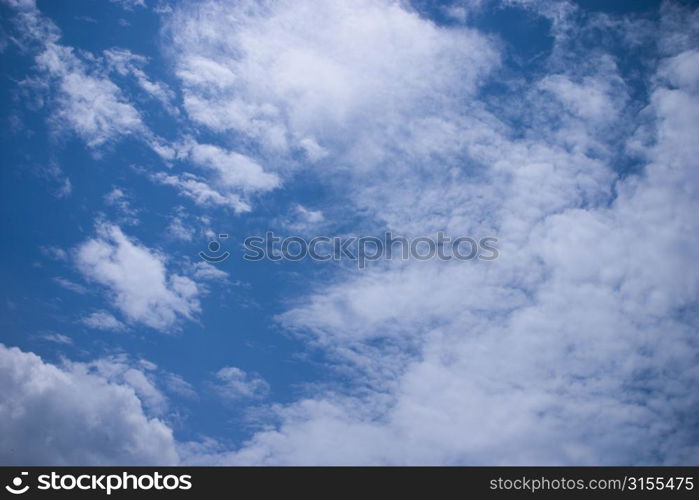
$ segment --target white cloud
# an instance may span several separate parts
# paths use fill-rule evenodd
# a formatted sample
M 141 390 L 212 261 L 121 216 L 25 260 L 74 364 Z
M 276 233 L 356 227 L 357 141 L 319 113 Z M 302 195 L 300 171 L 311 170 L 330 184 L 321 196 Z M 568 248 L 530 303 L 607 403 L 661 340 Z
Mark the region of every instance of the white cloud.
M 267 191 L 278 187 L 280 183 L 279 177 L 274 174 L 267 173 L 254 161 L 248 157 L 232 151 L 227 151 L 214 145 L 196 144 L 191 144 L 190 157 L 195 163 L 214 170 L 220 183 L 227 187 L 240 189 L 244 192 Z
M 78 294 L 86 294 L 89 292 L 87 288 L 82 285 L 61 277 L 54 277 L 54 282 L 55 282 L 64 288 Z
M 69 337 L 65 335 L 57 333 L 48 333 L 41 336 L 42 339 L 51 342 L 58 344 L 69 345 L 73 343 L 73 340 Z
M 699 151 L 699 97 L 696 78 L 698 12 L 665 3 L 654 36 L 664 57 L 654 74 L 643 75 L 651 93 L 646 103 L 627 87 L 616 57 L 593 30 L 629 30 L 618 35 L 629 43 L 638 25 L 580 16 L 574 3 L 512 0 L 506 4 L 526 8 L 551 20 L 554 50 L 531 83 L 496 75 L 504 89 L 497 99 L 480 98 L 479 85 L 499 64 L 498 42 L 467 27 L 438 27 L 398 1 L 320 2 L 307 1 L 227 2 L 179 6 L 168 22 L 171 55 L 190 120 L 225 139 L 226 146 L 188 142 L 172 145 L 149 139 L 165 159 L 191 161 L 201 174 L 158 172 L 151 177 L 204 207 L 225 206 L 239 213 L 250 211 L 249 194 L 277 189 L 287 171 L 306 163 L 320 181 L 341 186 L 349 209 L 401 234 L 497 235 L 501 243 L 498 262 L 380 262 L 358 275 L 343 270 L 319 283 L 277 319 L 322 352 L 341 381 L 296 402 L 272 407 L 279 423 L 258 432 L 238 450 L 228 451 L 207 442 L 179 446 L 192 462 L 296 464 L 687 464 L 699 460 L 693 420 L 699 408 L 696 332 L 699 184 L 695 166 Z M 117 226 L 101 224 L 97 236 L 77 248 L 77 265 L 86 277 L 107 287 L 116 307 L 129 321 L 167 330 L 198 312 L 201 289 L 187 277 L 166 272 L 165 257 L 127 238 Z M 24 23 L 34 40 L 47 39 L 39 62 L 61 87 L 61 117 L 94 148 L 121 134 L 109 118 L 118 111 L 126 134 L 138 130 L 140 117 L 107 79 L 84 68 L 69 49 L 59 46 L 52 26 Z M 152 412 L 166 407 L 145 368 L 111 358 L 93 365 L 89 381 L 127 390 L 132 405 L 141 397 Z M 270 392 L 267 382 L 234 366 L 218 370 L 214 387 L 228 399 L 261 398 Z M 133 75 L 143 60 L 118 52 L 112 59 L 116 72 Z M 642 174 L 618 175 L 627 146 L 643 164 Z M 295 215 L 307 224 L 321 224 L 326 216 L 299 205 Z M 192 274 L 201 279 L 216 277 L 220 270 L 199 263 Z M 600 47 L 580 48 L 579 40 L 600 40 Z M 97 105 L 84 117 L 70 118 L 93 102 Z M 73 95 L 84 80 L 88 98 Z M 246 144 L 245 154 L 229 149 L 231 144 Z M 159 428 L 169 451 L 168 430 Z M 70 378 L 71 370 L 51 373 Z M 464 20 L 468 12 L 451 12 Z
M 193 120 L 216 131 L 235 131 L 255 139 L 266 149 L 277 154 L 290 148 L 304 150 L 313 161 L 323 158 L 327 148 L 346 150 L 349 160 L 378 162 L 384 136 L 403 132 L 402 120 L 414 113 L 429 116 L 443 104 L 440 100 L 445 90 L 457 88 L 465 96 L 470 94 L 484 74 L 498 62 L 498 56 L 487 39 L 471 30 L 439 28 L 395 2 L 363 0 L 359 2 L 318 2 L 278 1 L 265 6 L 250 2 L 207 3 L 205 7 L 181 8 L 172 16 L 169 27 L 173 43 L 172 56 L 183 86 L 185 109 Z
M 152 180 L 159 183 L 176 187 L 181 194 L 192 199 L 200 206 L 228 206 L 238 213 L 251 211 L 249 199 L 254 193 L 263 193 L 275 189 L 281 185 L 280 177 L 274 173 L 267 172 L 257 163 L 248 156 L 216 146 L 208 144 L 200 144 L 188 138 L 184 143 L 175 146 L 173 156 L 182 161 L 186 160 L 200 167 L 203 172 L 203 177 L 188 173 L 177 176 L 161 172 L 151 175 Z
M 193 265 L 193 276 L 198 279 L 203 280 L 216 280 L 224 282 L 229 278 L 229 274 L 226 272 L 214 266 L 207 262 L 198 262 Z
M 129 49 L 118 48 L 103 51 L 107 62 L 111 69 L 122 76 L 133 76 L 141 89 L 147 94 L 161 103 L 166 110 L 174 116 L 178 116 L 179 112 L 174 103 L 175 98 L 175 94 L 164 82 L 154 81 L 141 69 L 150 61 L 146 57 L 132 53 Z
M 699 407 L 699 399 L 691 390 L 699 381 L 695 335 L 699 247 L 699 178 L 696 174 L 699 96 L 690 77 L 693 54 L 679 45 L 660 66 L 643 116 L 625 114 L 630 93 L 610 55 L 594 54 L 603 72 L 587 62 L 588 53 L 571 51 L 575 7 L 536 2 L 555 23 L 556 40 L 549 74 L 527 92 L 501 97 L 500 107 L 455 98 L 462 89 L 454 80 L 426 81 L 443 106 L 430 106 L 432 127 L 416 127 L 428 137 L 369 129 L 365 144 L 378 146 L 365 159 L 383 159 L 386 170 L 355 169 L 363 174 L 342 187 L 356 195 L 357 207 L 403 233 L 495 234 L 500 240 L 500 259 L 491 263 L 396 262 L 376 265 L 358 275 L 343 270 L 331 281 L 325 280 L 279 319 L 329 358 L 343 383 L 276 410 L 281 424 L 257 433 L 239 451 L 200 450 L 208 462 L 284 464 L 687 464 L 699 460 L 699 449 L 693 429 L 687 427 Z M 281 64 L 263 50 L 283 38 L 286 50 L 305 60 L 329 61 L 325 51 L 304 52 L 321 37 L 332 55 L 332 44 L 300 23 L 277 26 L 283 2 L 258 15 L 242 18 L 234 30 L 266 74 L 274 74 Z M 349 158 L 343 143 L 326 139 L 342 135 L 356 139 L 357 132 L 331 114 L 317 143 L 328 150 L 328 163 Z M 617 176 L 614 162 L 626 139 L 646 161 L 642 175 Z M 276 96 L 271 89 L 259 89 L 236 60 L 231 70 L 242 82 L 231 86 Z M 400 115 L 409 126 L 427 122 L 408 104 Z M 633 135 L 633 124 L 648 121 L 650 141 L 640 143 Z M 352 109 L 342 97 L 343 86 L 334 81 L 337 114 Z M 341 33 L 328 11 L 320 11 L 324 22 L 312 21 Z M 694 28 L 680 23 L 667 30 L 673 38 Z M 284 116 L 295 117 L 293 105 L 280 98 Z M 347 61 L 340 68 L 317 72 L 316 76 L 341 75 Z M 300 77 L 294 90 L 315 88 Z M 459 57 L 459 48 L 451 48 L 444 59 Z M 216 22 L 198 20 L 202 25 L 215 30 Z M 463 116 L 450 115 L 451 109 L 461 109 Z M 462 165 L 479 167 L 475 175 Z M 506 125 L 513 115 L 518 128 Z M 212 128 L 225 125 L 214 117 Z M 310 118 L 304 131 L 315 130 Z M 436 72 L 429 63 L 422 70 Z
M 110 2 L 117 4 L 123 8 L 127 10 L 132 10 L 137 7 L 141 8 L 145 8 L 146 4 L 145 0 L 110 0 Z
M 324 226 L 327 221 L 322 210 L 314 210 L 306 207 L 296 202 L 289 211 L 289 215 L 282 218 L 280 222 L 287 230 L 299 234 L 309 236 L 319 230 Z
M 110 382 L 131 387 L 149 413 L 159 415 L 163 414 L 169 405 L 166 397 L 156 386 L 154 377 L 157 366 L 146 360 L 131 360 L 127 355 L 119 354 L 97 359 L 88 363 L 74 364 L 81 369 L 85 369 L 87 373 L 92 373 L 104 378 Z
M 159 172 L 152 175 L 151 179 L 156 182 L 165 185 L 176 187 L 180 194 L 190 199 L 200 206 L 221 206 L 231 208 L 237 213 L 249 212 L 251 208 L 249 204 L 241 199 L 240 195 L 233 193 L 227 193 L 221 192 L 212 187 L 205 179 L 190 173 L 185 173 L 179 176 L 173 175 L 169 175 L 164 172 Z
M 269 392 L 270 388 L 268 383 L 263 379 L 256 375 L 247 373 L 239 368 L 231 366 L 227 366 L 216 372 L 215 376 L 217 380 L 215 386 L 217 392 L 227 399 L 234 400 L 245 398 L 261 398 L 266 396 Z
M 105 202 L 109 205 L 114 205 L 127 203 L 125 199 L 126 197 L 125 193 L 120 188 L 115 188 L 105 196 Z M 128 203 L 126 206 L 128 207 Z
M 32 1 L 14 5 L 18 12 L 16 18 L 22 37 L 22 43 L 37 47 L 36 64 L 43 77 L 56 88 L 56 100 L 58 108 L 52 118 L 57 130 L 70 129 L 83 138 L 89 147 L 95 148 L 119 136 L 145 131 L 140 115 L 134 107 L 126 101 L 118 86 L 81 60 L 72 48 L 59 43 L 60 33 L 56 26 L 39 12 Z
M 699 50 L 694 49 L 690 49 L 666 60 L 663 70 L 663 76 L 669 80 L 674 85 L 695 90 L 698 84 L 699 78 Z
M 38 66 L 57 82 L 58 90 L 57 100 L 59 108 L 53 119 L 59 128 L 65 127 L 73 130 L 84 139 L 89 147 L 95 148 L 116 137 L 143 131 L 143 125 L 139 114 L 131 104 L 127 103 L 116 85 L 106 78 L 90 74 L 83 64 L 74 54 L 71 48 L 49 42 L 36 58 Z
M 105 311 L 96 311 L 81 319 L 82 323 L 91 328 L 101 330 L 105 330 L 120 331 L 126 329 L 126 325 L 125 325 L 111 314 Z
M 613 96 L 605 86 L 606 81 L 588 77 L 583 79 L 582 83 L 573 82 L 567 75 L 548 75 L 538 84 L 541 88 L 554 94 L 565 106 L 568 110 L 584 119 L 596 122 L 608 122 L 610 114 L 616 114 L 618 107 L 625 103 L 613 100 Z
M 325 219 L 323 214 L 321 210 L 311 210 L 299 204 L 295 205 L 295 210 L 304 221 L 310 224 L 316 224 L 324 221 Z
M 159 330 L 171 330 L 175 328 L 179 319 L 191 319 L 199 311 L 198 290 L 197 284 L 187 277 L 167 272 L 164 257 L 148 248 L 126 237 L 118 226 L 101 223 L 97 227 L 97 237 L 89 240 L 78 247 L 75 254 L 76 265 L 86 278 L 108 288 L 113 305 L 130 321 L 143 324 Z
M 161 156 L 167 157 L 170 148 L 146 126 L 140 113 L 118 85 L 110 77 L 110 73 L 134 77 L 139 87 L 150 97 L 158 100 L 171 115 L 177 116 L 179 111 L 174 103 L 175 95 L 167 85 L 149 78 L 142 68 L 148 62 L 147 58 L 132 53 L 126 49 L 106 49 L 103 59 L 86 51 L 78 51 L 71 47 L 60 43 L 61 32 L 50 19 L 41 14 L 33 1 L 9 3 L 17 11 L 14 20 L 19 32 L 16 43 L 25 50 L 35 52 L 37 76 L 23 81 L 22 85 L 43 92 L 52 92 L 51 101 L 57 107 L 48 120 L 53 124 L 54 133 L 60 134 L 71 131 L 79 135 L 96 154 L 99 148 L 125 136 L 133 136 L 141 140 Z M 70 194 L 70 181 L 66 178 L 59 193 L 62 197 Z M 118 0 L 128 6 L 144 5 L 142 0 Z M 43 105 L 43 98 L 38 101 Z
M 192 241 L 195 231 L 192 227 L 188 226 L 184 221 L 182 216 L 179 214 L 172 217 L 168 226 L 167 231 L 169 235 L 176 239 L 184 241 Z
M 73 363 L 62 368 L 46 363 L 36 355 L 0 345 L 0 379 L 4 388 L 0 397 L 0 432 L 3 437 L 3 445 L 0 449 L 0 463 L 17 465 L 71 465 L 176 464 L 178 458 L 171 429 L 160 420 L 146 415 L 134 389 L 126 384 L 112 381 L 98 372 L 92 372 L 85 364 Z
M 140 221 L 138 217 L 139 211 L 131 206 L 129 195 L 121 188 L 113 188 L 104 198 L 106 205 L 117 208 L 120 217 L 119 221 L 123 224 L 139 225 Z
M 67 69 L 58 67 L 53 70 L 60 78 L 60 95 L 58 99 L 60 108 L 56 118 L 60 125 L 66 125 L 74 129 L 76 133 L 82 137 L 90 147 L 96 147 L 115 137 L 143 130 L 141 120 L 137 111 L 121 97 L 118 87 L 108 80 L 90 77 L 79 69 Z M 61 55 L 43 53 L 40 58 L 57 57 L 56 65 L 71 64 L 68 50 L 57 47 L 53 49 Z M 64 57 L 68 62 L 60 60 Z
M 170 392 L 182 397 L 189 398 L 196 398 L 197 394 L 192 385 L 180 376 L 169 372 L 164 378 L 164 383 L 168 390 Z

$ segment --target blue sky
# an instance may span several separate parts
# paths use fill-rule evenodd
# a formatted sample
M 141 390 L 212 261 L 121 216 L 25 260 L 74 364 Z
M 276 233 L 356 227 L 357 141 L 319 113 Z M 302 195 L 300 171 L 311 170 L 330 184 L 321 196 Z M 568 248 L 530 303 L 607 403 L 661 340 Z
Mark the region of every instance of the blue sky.
M 1 1 L 2 110 L 0 352 L 2 463 L 431 464 L 687 464 L 699 459 L 697 380 L 697 210 L 696 135 L 699 124 L 699 11 L 688 2 L 554 2 L 531 0 L 456 2 L 288 2 L 46 1 Z M 360 271 L 352 262 L 244 262 L 242 240 L 270 230 L 282 235 L 376 235 L 386 230 L 412 237 L 437 234 L 499 237 L 501 257 L 493 262 L 375 262 Z M 197 254 L 219 233 L 230 258 L 215 266 L 204 263 Z

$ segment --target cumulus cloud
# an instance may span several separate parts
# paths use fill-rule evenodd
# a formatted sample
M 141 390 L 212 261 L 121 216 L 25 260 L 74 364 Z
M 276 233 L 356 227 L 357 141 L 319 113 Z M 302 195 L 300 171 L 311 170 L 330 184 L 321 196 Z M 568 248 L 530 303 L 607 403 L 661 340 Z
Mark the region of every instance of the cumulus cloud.
M 245 192 L 265 191 L 277 188 L 280 182 L 278 176 L 264 172 L 261 166 L 248 157 L 232 151 L 226 151 L 216 146 L 204 144 L 193 144 L 190 151 L 191 159 L 198 164 L 214 170 L 219 178 L 221 184 L 230 187 L 240 189 Z
M 111 314 L 105 311 L 96 311 L 82 318 L 81 321 L 84 325 L 94 329 L 118 331 L 123 330 L 127 327 L 122 322 L 117 319 Z
M 198 298 L 199 291 L 196 283 L 187 277 L 167 271 L 164 257 L 150 249 L 128 238 L 118 226 L 102 223 L 97 225 L 97 236 L 81 244 L 75 251 L 75 264 L 85 278 L 106 287 L 113 305 L 131 322 L 140 323 L 159 330 L 172 330 L 180 319 L 192 319 L 200 308 Z
M 0 345 L 0 377 L 4 389 L 0 398 L 0 427 L 1 431 L 0 462 L 7 465 L 74 465 L 175 464 L 178 458 L 171 429 L 161 420 L 147 416 L 134 388 L 127 384 L 113 381 L 108 377 L 86 365 L 74 363 L 61 368 L 45 362 L 36 355 Z M 122 372 L 122 376 L 145 387 L 137 378 Z
M 254 374 L 250 374 L 239 368 L 231 366 L 221 368 L 215 375 L 216 380 L 215 385 L 217 392 L 227 399 L 234 400 L 245 398 L 260 398 L 267 395 L 270 388 L 268 383 L 262 378 Z
M 315 161 L 325 157 L 327 147 L 347 151 L 347 160 L 379 162 L 384 138 L 399 134 L 411 134 L 401 121 L 415 114 L 432 115 L 447 89 L 469 95 L 483 76 L 498 62 L 498 56 L 487 38 L 469 29 L 452 30 L 439 28 L 395 2 L 383 1 L 337 2 L 300 2 L 280 1 L 262 5 L 255 2 L 212 2 L 178 10 L 171 18 L 169 32 L 173 42 L 173 59 L 184 90 L 184 106 L 191 119 L 215 131 L 233 131 L 254 139 L 267 150 L 276 154 L 296 150 Z
M 157 366 L 146 360 L 133 360 L 123 353 L 97 359 L 87 363 L 82 363 L 75 365 L 80 368 L 104 378 L 110 382 L 131 387 L 149 414 L 162 415 L 168 407 L 168 401 L 166 397 L 156 386 L 154 379 L 154 373 Z

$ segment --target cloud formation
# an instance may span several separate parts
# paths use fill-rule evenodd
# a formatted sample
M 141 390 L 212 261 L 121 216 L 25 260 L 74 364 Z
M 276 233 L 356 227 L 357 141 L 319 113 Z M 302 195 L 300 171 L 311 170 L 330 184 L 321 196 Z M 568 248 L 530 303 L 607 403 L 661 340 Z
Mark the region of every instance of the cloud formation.
M 106 369 L 104 361 L 96 373 L 87 365 L 73 362 L 62 368 L 44 362 L 39 356 L 0 344 L 0 379 L 4 388 L 0 397 L 0 430 L 2 445 L 0 449 L 0 462 L 5 465 L 74 465 L 175 464 L 178 458 L 171 429 L 159 419 L 147 416 L 135 389 L 130 385 L 113 381 L 103 373 Z M 146 387 L 137 371 L 127 371 L 121 374 L 141 386 Z M 140 397 L 147 399 L 143 390 Z
M 696 268 L 699 228 L 696 223 L 698 178 L 695 167 L 699 98 L 692 80 L 694 49 L 678 44 L 659 63 L 641 120 L 629 104 L 630 91 L 613 56 L 602 47 L 593 66 L 572 35 L 611 28 L 602 16 L 585 21 L 571 3 L 554 11 L 537 2 L 527 6 L 554 19 L 555 42 L 547 72 L 525 92 L 503 97 L 513 108 L 504 114 L 485 100 L 469 99 L 483 69 L 498 60 L 485 41 L 472 34 L 439 29 L 392 4 L 366 3 L 352 10 L 354 39 L 373 40 L 373 36 L 399 39 L 405 28 L 415 39 L 429 41 L 393 54 L 390 42 L 383 43 L 392 64 L 421 62 L 419 85 L 373 67 L 372 56 L 361 59 L 362 93 L 353 94 L 352 52 L 337 52 L 345 22 L 329 7 L 313 13 L 324 21 L 281 23 L 294 16 L 282 1 L 228 20 L 241 51 L 229 55 L 215 47 L 220 22 L 201 12 L 182 21 L 185 35 L 208 32 L 216 36 L 186 39 L 189 52 L 218 54 L 215 64 L 232 72 L 230 110 L 253 110 L 259 92 L 276 105 L 273 113 L 257 120 L 261 128 L 252 130 L 235 121 L 236 114 L 203 114 L 212 107 L 197 93 L 204 83 L 191 81 L 186 108 L 192 117 L 215 130 L 240 130 L 281 151 L 299 137 L 312 137 L 332 161 L 356 160 L 350 166 L 363 175 L 350 185 L 359 207 L 406 233 L 494 231 L 504 244 L 499 262 L 467 266 L 439 262 L 377 265 L 358 276 L 343 272 L 333 283 L 321 282 L 307 299 L 278 318 L 325 352 L 341 375 L 353 375 L 345 394 L 316 395 L 279 409 L 280 427 L 257 433 L 242 449 L 218 456 L 222 462 L 293 464 L 588 464 L 693 463 L 699 459 L 699 449 L 691 422 L 699 400 L 686 389 L 697 384 L 697 348 L 687 309 L 695 307 L 699 281 Z M 374 118 L 363 106 L 385 86 L 408 103 L 379 104 L 381 131 L 351 125 L 353 113 Z M 644 162 L 643 175 L 618 177 L 616 150 L 628 143 Z M 458 73 L 463 49 L 476 43 L 489 56 Z M 658 35 L 660 42 L 674 31 L 697 33 L 696 13 Z M 647 120 L 647 142 L 628 124 Z M 395 133 L 385 120 L 400 117 L 404 129 Z M 362 145 L 362 152 L 351 152 L 344 136 Z M 225 100 L 227 91 L 209 86 L 206 91 Z M 278 75 L 265 87 L 258 75 Z M 673 17 L 675 7 L 665 7 L 663 20 Z M 510 124 L 515 121 L 528 132 L 519 135 Z M 620 138 L 613 131 L 618 127 L 632 132 Z M 377 172 L 366 167 L 385 164 L 391 167 Z M 314 79 L 299 74 L 314 67 Z M 449 61 L 449 72 L 440 72 L 442 61 Z M 423 48 L 431 60 L 418 58 Z M 325 26 L 319 35 L 311 26 Z M 322 104 L 333 111 L 320 114 Z
M 56 463 L 404 464 L 683 464 L 699 462 L 696 416 L 699 411 L 696 314 L 699 291 L 699 176 L 699 88 L 697 84 L 699 12 L 667 1 L 654 19 L 587 13 L 568 1 L 508 0 L 503 4 L 548 20 L 552 45 L 526 75 L 510 65 L 507 43 L 477 28 L 478 11 L 489 2 L 445 11 L 455 23 L 440 25 L 402 1 L 374 0 L 320 2 L 279 0 L 182 4 L 165 17 L 165 49 L 176 78 L 173 90 L 145 74 L 146 59 L 119 48 L 104 53 L 111 72 L 132 78 L 175 115 L 179 94 L 188 132 L 167 142 L 148 131 L 142 115 L 103 69 L 93 68 L 60 43 L 57 29 L 28 2 L 17 8 L 25 42 L 39 44 L 37 66 L 55 88 L 56 119 L 96 149 L 124 135 L 140 133 L 169 168 L 148 171 L 151 181 L 174 188 L 197 209 L 229 208 L 239 216 L 254 211 L 253 196 L 281 191 L 295 175 L 307 175 L 334 194 L 350 214 L 362 214 L 376 227 L 410 235 L 497 235 L 501 257 L 496 262 L 377 262 L 361 272 L 342 268 L 303 283 L 309 287 L 276 316 L 277 325 L 322 353 L 330 374 L 293 403 L 268 405 L 275 419 L 234 450 L 212 441 L 176 443 L 168 426 L 146 414 L 163 415 L 168 403 L 157 388 L 155 370 L 126 358 L 110 358 L 58 368 L 13 348 L 0 350 L 6 384 L 13 391 L 3 404 L 9 451 L 28 439 L 28 449 L 6 461 L 35 463 L 46 449 L 33 433 L 44 424 L 57 443 L 47 456 Z M 125 323 L 169 331 L 199 315 L 203 286 L 169 268 L 167 256 L 127 236 L 118 225 L 98 223 L 96 234 L 74 250 L 75 265 L 86 279 L 101 286 Z M 271 393 L 262 377 L 228 365 L 215 373 L 214 389 L 230 401 L 258 401 Z M 298 231 L 334 223 L 332 211 L 296 203 L 292 215 L 275 219 Z M 97 421 L 127 431 L 139 441 L 109 450 L 98 444 L 112 439 L 112 429 L 95 426 L 69 450 L 67 445 L 83 421 Z M 91 327 L 117 329 L 122 322 L 104 310 L 82 319 Z M 195 279 L 225 281 L 226 273 L 202 263 L 190 267 Z M 195 398 L 195 389 L 171 373 L 166 379 L 174 390 Z M 191 238 L 179 210 L 172 226 L 182 242 Z M 91 397 L 78 401 L 66 389 L 76 384 Z M 57 278 L 59 285 L 80 292 L 80 285 Z M 112 191 L 111 201 L 122 207 L 123 197 Z
M 199 291 L 196 283 L 188 277 L 167 271 L 164 257 L 148 248 L 128 238 L 118 226 L 102 223 L 97 225 L 97 237 L 87 240 L 75 250 L 75 264 L 85 278 L 106 287 L 114 306 L 131 322 L 140 323 L 155 329 L 164 330 L 172 329 L 180 319 L 192 319 L 200 309 L 198 297 Z
M 216 372 L 215 376 L 216 380 L 215 387 L 218 392 L 226 399 L 235 400 L 243 398 L 260 398 L 266 396 L 270 389 L 269 385 L 265 380 L 258 376 L 253 374 L 249 374 L 237 367 L 229 366 L 222 368 Z

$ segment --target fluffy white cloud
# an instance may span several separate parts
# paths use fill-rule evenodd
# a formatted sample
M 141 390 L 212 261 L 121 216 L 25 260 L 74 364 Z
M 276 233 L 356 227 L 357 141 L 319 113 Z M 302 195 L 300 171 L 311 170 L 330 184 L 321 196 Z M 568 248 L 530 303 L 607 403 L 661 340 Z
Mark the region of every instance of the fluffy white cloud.
M 158 366 L 146 360 L 139 360 L 133 361 L 123 354 L 101 358 L 87 363 L 73 364 L 80 368 L 104 378 L 110 382 L 131 387 L 149 413 L 157 415 L 163 414 L 167 408 L 168 404 L 167 398 L 156 386 L 154 379 L 154 373 Z M 168 379 L 175 375 L 173 374 L 168 374 Z
M 384 139 L 400 134 L 410 134 L 402 120 L 418 114 L 428 118 L 444 104 L 444 93 L 458 90 L 464 97 L 470 94 L 484 74 L 498 62 L 498 57 L 487 38 L 471 30 L 440 28 L 394 1 L 363 1 L 317 2 L 280 1 L 261 4 L 254 2 L 212 2 L 180 9 L 171 18 L 169 29 L 173 44 L 172 56 L 183 86 L 185 108 L 192 119 L 216 131 L 234 131 L 255 139 L 266 149 L 277 154 L 292 149 L 305 152 L 310 160 L 325 158 L 327 147 L 347 151 L 347 161 L 380 161 Z
M 324 351 L 343 378 L 352 380 L 345 397 L 332 391 L 277 408 L 280 426 L 257 433 L 240 451 L 203 454 L 208 462 L 293 464 L 590 464 L 695 463 L 699 455 L 694 429 L 686 425 L 698 411 L 699 399 L 691 390 L 699 381 L 694 314 L 699 287 L 698 248 L 699 177 L 696 172 L 699 96 L 692 78 L 693 48 L 678 44 L 659 65 L 643 115 L 625 115 L 629 94 L 612 57 L 597 53 L 602 73 L 571 45 L 578 20 L 574 6 L 531 2 L 553 20 L 556 39 L 550 70 L 530 91 L 503 98 L 506 104 L 492 110 L 485 104 L 457 99 L 462 87 L 452 80 L 424 80 L 432 89 L 431 122 L 439 134 L 405 146 L 406 135 L 368 129 L 376 153 L 363 158 L 402 160 L 408 149 L 425 163 L 422 167 L 406 158 L 409 168 L 391 165 L 388 173 L 372 171 L 348 186 L 360 207 L 403 233 L 495 234 L 500 240 L 501 258 L 495 262 L 419 262 L 378 264 L 358 275 L 343 271 L 333 282 L 321 282 L 305 301 L 280 316 L 281 322 Z M 245 50 L 250 44 L 261 74 L 276 74 L 278 61 L 262 52 L 270 40 L 285 39 L 285 51 L 301 54 L 319 38 L 303 24 L 276 25 L 283 3 L 233 24 Z M 318 138 L 331 160 L 347 159 L 347 148 L 326 138 L 358 133 L 331 114 Z M 625 139 L 645 161 L 643 174 L 618 177 L 615 152 Z M 697 32 L 696 15 L 664 13 L 666 17 L 686 17 L 658 37 Z M 239 79 L 232 88 L 257 88 L 236 61 L 228 66 Z M 402 108 L 405 124 L 424 124 L 413 106 Z M 313 60 L 327 61 L 334 45 L 326 43 L 328 50 L 317 48 Z M 342 32 L 328 11 L 322 12 L 328 31 Z M 632 135 L 630 124 L 648 121 L 646 135 Z M 338 114 L 357 102 L 336 96 Z M 479 167 L 477 176 L 454 166 L 463 163 Z M 278 105 L 294 118 L 292 97 Z M 199 17 L 190 21 L 214 29 L 217 23 Z M 514 111 L 521 134 L 507 125 Z M 451 116 L 450 109 L 461 109 L 464 116 Z M 630 131 L 620 142 L 617 129 Z M 322 74 L 343 75 L 342 70 L 328 70 Z M 416 37 L 429 38 L 430 27 Z M 304 123 L 313 131 L 313 119 Z
M 176 327 L 179 318 L 190 319 L 199 311 L 198 288 L 195 282 L 184 276 L 167 272 L 163 256 L 140 244 L 127 238 L 118 226 L 101 223 L 97 227 L 97 237 L 87 241 L 77 248 L 75 254 L 75 263 L 77 267 L 86 278 L 107 287 L 114 305 L 130 321 L 144 324 L 158 330 L 170 330 Z
M 195 163 L 214 170 L 219 178 L 219 182 L 225 186 L 240 189 L 245 192 L 265 191 L 273 189 L 279 186 L 280 181 L 277 175 L 264 172 L 262 167 L 249 158 L 236 152 L 226 151 L 216 146 L 204 144 L 192 144 L 190 152 L 190 157 Z
M 3 389 L 0 399 L 0 462 L 7 465 L 74 465 L 175 464 L 178 458 L 171 429 L 161 420 L 146 415 L 135 390 L 129 385 L 111 380 L 94 367 L 76 363 L 61 368 L 44 362 L 39 356 L 0 345 L 0 379 Z M 148 386 L 136 377 L 125 372 L 120 374 L 143 388 Z
M 298 235 L 305 235 L 311 237 L 317 236 L 320 229 L 327 224 L 326 218 L 322 210 L 314 210 L 306 207 L 300 204 L 296 203 L 291 208 L 288 215 L 280 218 L 279 222 L 285 229 Z
M 105 311 L 97 311 L 88 315 L 81 319 L 82 323 L 91 328 L 102 330 L 109 330 L 118 331 L 123 330 L 127 327 L 122 322 L 117 319 L 111 314 Z
M 270 388 L 268 383 L 263 379 L 256 375 L 247 373 L 238 367 L 228 366 L 217 371 L 215 375 L 216 379 L 215 388 L 224 398 L 234 400 L 245 398 L 260 398 L 266 396 Z

